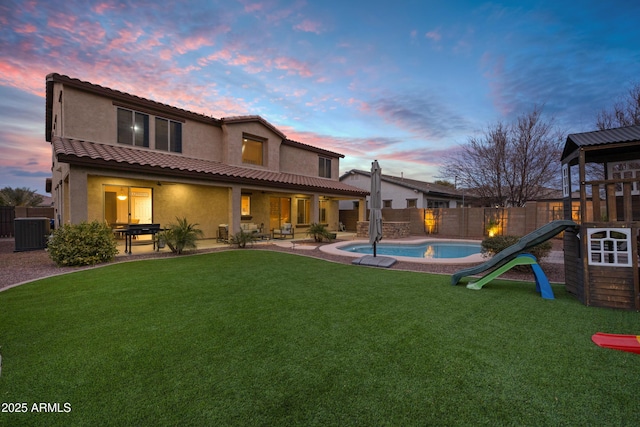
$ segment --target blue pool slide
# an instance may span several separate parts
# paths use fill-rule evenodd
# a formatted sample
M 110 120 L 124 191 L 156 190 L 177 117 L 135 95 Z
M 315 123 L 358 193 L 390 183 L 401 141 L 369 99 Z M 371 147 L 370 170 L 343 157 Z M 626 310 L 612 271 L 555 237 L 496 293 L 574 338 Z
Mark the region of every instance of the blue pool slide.
M 487 261 L 481 264 L 464 269 L 458 271 L 451 276 L 451 284 L 455 285 L 464 277 L 481 273 L 488 270 L 499 267 L 507 263 L 513 259 L 519 254 L 528 250 L 539 244 L 544 242 L 552 238 L 561 232 L 569 228 L 577 228 L 580 226 L 571 220 L 557 220 L 551 222 L 528 234 L 523 237 L 515 244 L 505 249 L 492 257 Z

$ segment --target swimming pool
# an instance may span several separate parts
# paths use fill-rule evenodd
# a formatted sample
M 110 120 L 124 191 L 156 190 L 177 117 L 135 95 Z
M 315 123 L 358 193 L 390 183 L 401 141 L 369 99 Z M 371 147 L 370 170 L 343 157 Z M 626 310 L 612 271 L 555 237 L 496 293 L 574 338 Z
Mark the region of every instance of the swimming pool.
M 461 263 L 478 262 L 482 261 L 480 242 L 466 240 L 462 241 L 452 240 L 423 240 L 413 241 L 402 241 L 380 242 L 376 248 L 376 255 L 389 256 L 405 261 L 418 262 Z M 331 245 L 320 247 L 320 250 L 337 255 L 356 257 L 373 254 L 373 248 L 368 241 L 362 240 L 351 242 L 341 242 Z
M 465 258 L 472 255 L 480 254 L 481 248 L 479 243 L 445 241 L 441 242 L 427 241 L 418 243 L 377 243 L 377 254 L 381 255 L 431 259 L 452 259 Z M 366 243 L 354 243 L 341 246 L 340 250 L 358 254 L 373 254 L 373 248 L 368 242 Z

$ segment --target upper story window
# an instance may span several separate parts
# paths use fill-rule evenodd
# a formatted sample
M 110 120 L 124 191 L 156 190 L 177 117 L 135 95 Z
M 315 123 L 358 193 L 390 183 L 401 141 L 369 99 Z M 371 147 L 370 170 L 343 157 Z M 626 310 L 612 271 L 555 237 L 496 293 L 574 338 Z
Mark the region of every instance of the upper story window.
M 118 143 L 143 147 L 149 147 L 149 115 L 121 108 L 117 108 L 117 139 Z
M 254 165 L 263 165 L 263 148 L 264 142 L 244 137 L 242 147 L 242 162 Z
M 406 199 L 406 204 L 407 208 L 416 208 L 417 206 L 417 199 Z
M 331 178 L 331 159 L 327 158 L 319 157 L 319 176 L 322 177 L 327 178 Z
M 161 150 L 180 153 L 182 152 L 182 123 L 162 118 L 155 118 L 155 147 L 157 150 Z

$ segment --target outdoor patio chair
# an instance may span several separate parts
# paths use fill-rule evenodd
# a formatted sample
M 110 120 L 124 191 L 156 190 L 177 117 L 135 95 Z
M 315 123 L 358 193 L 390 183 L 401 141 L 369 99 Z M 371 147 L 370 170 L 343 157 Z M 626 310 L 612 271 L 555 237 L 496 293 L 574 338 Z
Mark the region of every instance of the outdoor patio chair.
M 293 227 L 291 223 L 284 223 L 280 229 L 273 229 L 272 232 L 272 238 L 274 239 L 278 238 L 281 239 L 285 239 L 289 237 L 293 239 L 294 237 L 294 231 Z
M 218 231 L 217 242 L 223 242 L 228 243 L 229 239 L 228 224 L 220 224 L 218 227 Z

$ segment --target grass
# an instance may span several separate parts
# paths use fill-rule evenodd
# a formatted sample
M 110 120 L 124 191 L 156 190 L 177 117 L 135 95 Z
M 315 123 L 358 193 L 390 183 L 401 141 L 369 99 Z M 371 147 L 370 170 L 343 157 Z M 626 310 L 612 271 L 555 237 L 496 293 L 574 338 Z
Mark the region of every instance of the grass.
M 2 357 L 0 404 L 27 402 L 29 413 L 0 413 L 0 425 L 385 425 L 640 425 L 637 399 L 640 392 L 640 358 L 634 354 L 599 348 L 589 338 L 596 332 L 640 334 L 639 313 L 585 307 L 554 284 L 555 300 L 544 300 L 535 293 L 535 284 L 503 281 L 491 283 L 479 291 L 450 286 L 448 276 L 363 268 L 274 252 L 245 250 L 118 264 L 42 280 L 0 293 L 0 353 Z M 72 412 L 30 413 L 34 402 L 69 404 Z

